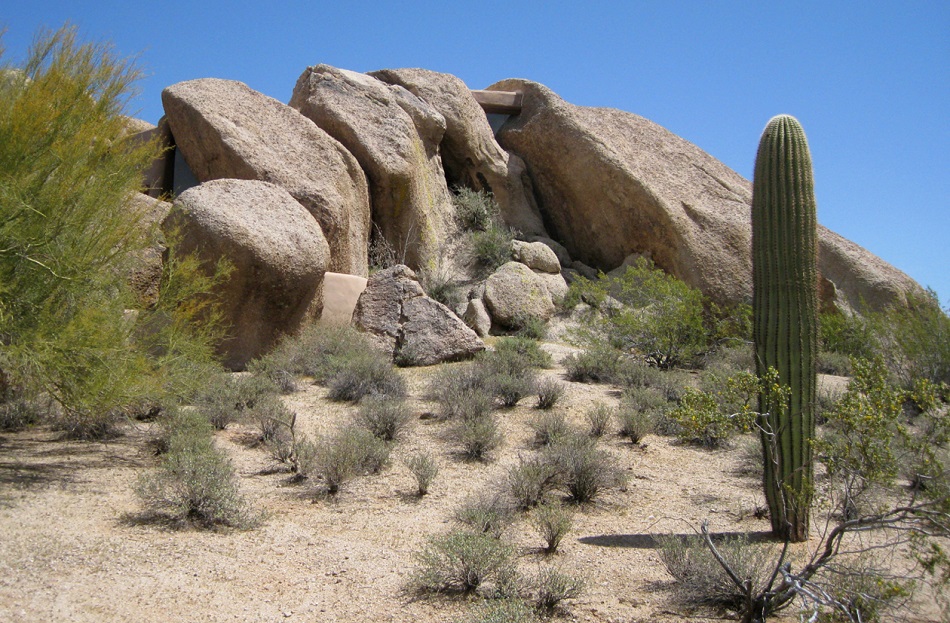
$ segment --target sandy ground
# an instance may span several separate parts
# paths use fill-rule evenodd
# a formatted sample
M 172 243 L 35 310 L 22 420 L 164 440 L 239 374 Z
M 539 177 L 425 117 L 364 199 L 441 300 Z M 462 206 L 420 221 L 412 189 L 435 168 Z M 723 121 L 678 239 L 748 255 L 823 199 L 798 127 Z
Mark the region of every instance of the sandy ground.
M 531 449 L 529 421 L 538 413 L 526 399 L 521 406 L 501 413 L 506 442 L 493 463 L 464 462 L 443 438 L 446 425 L 424 417 L 414 421 L 409 435 L 393 452 L 391 466 L 380 474 L 349 482 L 333 500 L 318 496 L 313 485 L 294 484 L 261 449 L 245 445 L 249 429 L 234 424 L 217 435 L 217 443 L 231 455 L 246 495 L 268 514 L 263 526 L 250 531 L 207 532 L 192 529 L 180 530 L 138 520 L 141 510 L 132 490 L 135 479 L 156 465 L 148 424 L 130 424 L 120 438 L 106 443 L 66 442 L 44 429 L 0 436 L 0 622 L 78 621 L 174 622 L 179 621 L 384 621 L 420 623 L 457 620 L 470 606 L 463 598 L 413 598 L 402 589 L 416 564 L 414 557 L 427 537 L 450 530 L 453 512 L 466 498 L 501 482 L 508 468 Z M 768 522 L 752 515 L 763 499 L 757 478 L 748 472 L 740 450 L 707 451 L 673 443 L 670 439 L 650 435 L 639 448 L 613 435 L 600 442 L 630 477 L 625 488 L 610 491 L 576 514 L 574 526 L 558 555 L 544 559 L 536 550 L 544 543 L 522 519 L 504 537 L 519 546 L 521 570 L 529 574 L 543 564 L 554 564 L 588 579 L 585 595 L 566 604 L 558 620 L 603 622 L 710 621 L 676 603 L 676 587 L 658 559 L 651 533 L 688 533 L 708 518 L 714 531 L 758 534 L 768 530 Z M 305 430 L 315 433 L 331 429 L 353 415 L 354 407 L 327 402 L 322 388 L 302 384 L 303 390 L 286 398 Z M 597 401 L 614 404 L 619 396 L 611 387 L 568 383 L 569 393 L 558 406 L 578 428 L 585 425 L 584 413 Z M 414 481 L 402 460 L 422 448 L 436 455 L 441 470 L 427 497 L 413 497 Z M 404 370 L 411 384 L 413 408 L 418 416 L 435 407 L 419 398 L 434 369 Z M 543 373 L 563 379 L 563 369 L 556 368 Z M 558 361 L 565 349 L 549 345 Z

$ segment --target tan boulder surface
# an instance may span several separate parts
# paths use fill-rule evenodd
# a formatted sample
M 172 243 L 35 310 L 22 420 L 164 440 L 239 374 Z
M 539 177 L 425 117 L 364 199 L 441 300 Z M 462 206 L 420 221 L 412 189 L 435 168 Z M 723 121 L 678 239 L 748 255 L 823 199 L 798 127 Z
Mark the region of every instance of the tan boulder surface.
M 384 237 L 411 266 L 418 268 L 434 263 L 453 228 L 453 210 L 439 153 L 439 145 L 445 131 L 445 119 L 431 106 L 402 87 L 389 85 L 371 76 L 323 65 L 307 68 L 297 81 L 290 104 L 345 146 L 356 158 L 368 177 L 372 204 L 372 218 Z
M 484 300 L 494 322 L 506 328 L 517 328 L 528 318 L 539 318 L 546 321 L 552 317 L 556 309 L 553 298 L 545 279 L 522 263 L 512 261 L 503 265 L 486 280 Z
M 397 265 L 371 275 L 353 313 L 354 325 L 370 334 L 400 365 L 423 366 L 469 358 L 484 349 L 485 345 L 473 330 L 442 304 L 426 296 L 413 271 L 405 265 Z
M 455 76 L 418 68 L 374 70 L 368 74 L 386 83 L 401 86 L 432 106 L 445 118 L 446 128 L 440 149 L 446 176 L 450 183 L 492 193 L 507 224 L 527 235 L 540 235 L 544 233 L 543 225 L 532 195 L 525 188 L 522 177 L 523 163 L 515 162 L 509 170 L 509 154 L 499 146 L 483 110 L 463 81 Z
M 501 146 L 526 160 L 540 209 L 552 237 L 562 242 L 575 260 L 607 272 L 632 254 L 647 256 L 659 266 L 721 303 L 751 301 L 751 183 L 699 148 L 640 116 L 614 109 L 582 107 L 569 104 L 541 84 L 511 78 L 491 85 L 490 90 L 523 92 L 522 113 L 510 118 L 497 134 Z M 824 277 L 836 285 L 839 306 L 852 308 L 859 299 L 874 307 L 903 302 L 905 293 L 920 291 L 919 285 L 900 271 L 826 229 L 819 228 L 820 264 Z
M 367 254 L 370 230 L 370 207 L 365 177 L 355 158 L 338 142 L 291 107 L 251 89 L 241 82 L 209 78 L 182 82 L 166 88 L 162 94 L 163 105 L 177 146 L 199 181 L 227 178 L 268 181 L 281 186 L 306 208 L 319 223 L 330 246 L 330 269 L 336 272 L 366 276 L 368 267 Z
M 265 182 L 241 180 L 215 180 L 187 190 L 176 199 L 173 210 L 162 226 L 179 230 L 180 243 L 175 249 L 182 254 L 196 253 L 210 266 L 223 257 L 234 267 L 227 279 L 218 286 L 217 294 L 230 329 L 227 337 L 219 347 L 226 366 L 235 370 L 243 369 L 248 361 L 266 352 L 282 335 L 294 332 L 306 321 L 318 315 L 322 308 L 322 287 L 329 256 L 329 247 L 318 224 L 306 209 L 281 187 Z
M 139 220 L 139 230 L 141 237 L 136 243 L 137 250 L 134 255 L 130 268 L 129 281 L 138 299 L 138 304 L 145 308 L 158 303 L 163 267 L 163 254 L 166 250 L 165 242 L 158 229 L 160 224 L 167 216 L 172 208 L 172 204 L 141 193 L 135 193 L 129 197 L 126 208 L 135 214 Z

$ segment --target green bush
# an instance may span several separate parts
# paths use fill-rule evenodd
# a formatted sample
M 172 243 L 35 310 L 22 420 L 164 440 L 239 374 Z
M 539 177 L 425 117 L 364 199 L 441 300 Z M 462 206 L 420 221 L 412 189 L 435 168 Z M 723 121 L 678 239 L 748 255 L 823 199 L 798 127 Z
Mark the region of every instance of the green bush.
M 393 398 L 404 397 L 407 391 L 406 381 L 396 368 L 378 353 L 368 352 L 347 358 L 339 362 L 341 367 L 328 379 L 328 398 L 337 401 L 358 402 L 366 396 L 385 396 Z
M 491 360 L 495 358 L 506 360 L 513 360 L 517 363 L 506 365 L 518 367 L 551 368 L 553 364 L 551 355 L 542 349 L 536 340 L 521 336 L 501 337 L 495 343 L 493 351 L 486 352 L 482 357 Z
M 454 513 L 455 520 L 474 532 L 490 535 L 495 538 L 500 538 L 503 533 L 515 520 L 514 510 L 510 502 L 505 496 L 498 493 L 481 493 L 465 501 Z
M 196 407 L 211 422 L 215 429 L 222 430 L 230 423 L 241 419 L 247 410 L 253 409 L 255 405 L 267 396 L 275 393 L 278 389 L 264 376 L 240 374 L 219 373 L 208 380 L 208 384 L 198 397 Z
M 545 460 L 557 468 L 559 476 L 559 483 L 568 494 L 570 500 L 580 504 L 592 501 L 603 489 L 620 485 L 623 481 L 623 475 L 608 454 L 596 447 L 596 443 L 591 438 L 577 435 L 566 438 L 560 443 L 549 445 L 544 452 Z
M 426 495 L 439 470 L 437 462 L 427 453 L 415 453 L 406 460 L 406 464 L 416 481 L 417 485 L 417 495 L 421 497 Z
M 682 441 L 699 445 L 706 448 L 720 448 L 733 436 L 738 432 L 749 432 L 755 417 L 752 411 L 730 414 L 724 412 L 719 403 L 713 395 L 691 388 L 686 388 L 678 405 L 668 412 L 668 416 L 677 426 L 677 435 Z
M 571 529 L 573 524 L 572 513 L 558 504 L 542 504 L 535 509 L 531 516 L 531 524 L 539 534 L 545 542 L 544 553 L 551 554 L 556 552 L 564 538 Z
M 365 428 L 378 438 L 384 441 L 393 441 L 398 439 L 404 434 L 412 419 L 412 414 L 404 398 L 394 398 L 383 396 L 372 396 L 363 401 L 360 405 L 356 420 L 359 425 Z
M 585 414 L 589 424 L 589 435 L 593 438 L 598 438 L 603 436 L 607 432 L 610 422 L 614 416 L 615 410 L 602 403 L 598 403 Z
M 534 602 L 537 610 L 546 614 L 551 614 L 562 601 L 579 597 L 584 591 L 585 583 L 582 579 L 565 573 L 555 568 L 542 568 L 534 582 L 535 594 Z
M 873 323 L 864 317 L 856 314 L 849 315 L 836 311 L 822 313 L 819 318 L 819 343 L 822 351 L 839 354 L 848 357 L 868 358 L 873 357 L 877 342 L 877 337 Z
M 566 391 L 565 386 L 560 382 L 554 379 L 548 378 L 538 382 L 535 390 L 538 397 L 537 408 L 546 410 L 551 409 L 563 398 Z
M 490 274 L 505 263 L 511 261 L 512 253 L 512 244 L 514 237 L 510 229 L 499 223 L 492 223 L 486 230 L 472 232 L 470 241 L 472 257 L 481 270 L 482 274 Z
M 566 370 L 566 376 L 570 381 L 579 382 L 609 383 L 616 382 L 621 378 L 621 372 L 623 368 L 623 356 L 621 352 L 611 347 L 604 345 L 594 345 L 578 353 L 572 353 L 565 357 L 562 363 Z
M 638 444 L 646 435 L 654 432 L 656 415 L 666 404 L 666 400 L 655 391 L 647 388 L 636 388 L 625 391 L 619 407 L 615 412 L 617 422 L 620 435 L 628 439 L 634 444 Z
M 439 415 L 442 419 L 467 421 L 479 418 L 489 413 L 493 407 L 493 394 L 483 370 L 470 364 L 447 367 L 439 370 L 428 385 L 426 396 L 439 404 Z
M 470 615 L 458 623 L 537 623 L 538 619 L 533 608 L 520 599 L 514 598 L 506 598 L 504 599 L 495 599 L 479 603 Z
M 515 576 L 515 568 L 513 560 L 513 548 L 488 534 L 476 533 L 465 530 L 456 530 L 447 534 L 431 537 L 417 557 L 419 568 L 414 572 L 409 586 L 419 592 L 453 592 L 472 593 L 487 583 L 493 584 L 496 592 L 505 592 Z
M 167 515 L 176 520 L 189 520 L 208 527 L 221 525 L 249 529 L 257 524 L 261 517 L 252 511 L 239 491 L 235 471 L 225 454 L 213 446 L 211 425 L 200 414 L 192 410 L 176 410 L 167 416 L 166 426 L 169 431 L 167 446 L 157 473 L 142 475 L 135 487 L 136 493 L 149 512 Z
M 500 447 L 503 442 L 503 435 L 498 428 L 497 420 L 493 414 L 487 413 L 482 416 L 457 420 L 450 433 L 451 438 L 460 445 L 463 456 L 469 459 L 479 461 L 488 461 L 495 450 Z
M 545 446 L 556 443 L 567 436 L 573 434 L 573 430 L 567 422 L 563 413 L 557 412 L 546 412 L 535 417 L 529 424 L 534 432 L 534 442 L 537 447 Z
M 548 329 L 547 322 L 542 318 L 538 316 L 524 316 L 516 318 L 513 324 L 516 336 L 534 341 L 543 340 L 547 335 Z
M 458 225 L 463 229 L 473 231 L 486 231 L 500 219 L 500 210 L 491 193 L 482 191 L 478 191 L 462 186 L 452 188 L 454 194 L 452 200 Z
M 359 475 L 377 473 L 383 469 L 389 459 L 389 447 L 381 440 L 365 429 L 356 427 L 349 427 L 339 430 L 334 434 L 323 438 L 316 444 L 312 469 L 308 469 L 308 474 L 321 477 L 328 493 L 332 495 L 337 493 L 343 484 Z
M 312 377 L 316 383 L 327 384 L 339 371 L 347 366 L 349 360 L 375 354 L 366 336 L 350 326 L 314 325 L 307 326 L 297 334 L 285 337 L 271 352 L 250 364 L 249 368 L 256 373 L 271 376 L 286 374 Z
M 852 372 L 849 355 L 838 352 L 821 350 L 818 354 L 816 361 L 816 368 L 819 373 L 840 376 L 850 376 Z
M 903 388 L 910 388 L 915 379 L 923 378 L 937 384 L 942 383 L 950 384 L 950 318 L 946 309 L 941 309 L 936 293 L 929 290 L 926 296 L 910 297 L 908 309 L 892 308 L 871 318 L 880 343 L 879 355 L 884 357 L 889 368 L 897 377 Z
M 526 510 L 537 506 L 544 501 L 546 495 L 557 487 L 562 479 L 558 465 L 551 462 L 544 457 L 533 456 L 528 458 L 520 457 L 518 464 L 508 469 L 507 480 L 509 495 L 518 510 Z

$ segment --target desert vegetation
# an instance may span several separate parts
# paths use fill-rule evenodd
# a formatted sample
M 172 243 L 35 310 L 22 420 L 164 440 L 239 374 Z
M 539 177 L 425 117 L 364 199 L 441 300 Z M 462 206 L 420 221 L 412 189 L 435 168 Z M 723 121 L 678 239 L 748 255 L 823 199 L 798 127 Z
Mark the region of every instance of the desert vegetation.
M 755 349 L 751 305 L 723 309 L 642 258 L 617 275 L 575 280 L 552 325 L 526 318 L 512 335 L 488 337 L 489 349 L 471 360 L 424 369 L 399 369 L 353 328 L 313 325 L 289 336 L 241 373 L 223 371 L 213 348 L 224 332 L 210 290 L 230 269 L 185 257 L 166 261 L 159 300 L 139 305 L 126 277 L 138 251 L 156 241 L 124 206 L 157 147 L 124 143 L 122 102 L 137 72 L 104 47 L 80 44 L 68 29 L 42 36 L 25 65 L 0 73 L 0 342 L 0 524 L 11 537 L 3 547 L 0 614 L 33 582 L 52 596 L 68 562 L 93 577 L 118 564 L 122 574 L 178 573 L 183 565 L 146 558 L 149 546 L 200 566 L 195 557 L 211 556 L 207 591 L 232 583 L 245 566 L 264 569 L 240 590 L 292 601 L 315 618 L 404 616 L 403 620 L 520 621 L 588 616 L 593 620 L 715 618 L 763 621 L 783 616 L 855 621 L 936 618 L 947 611 L 950 574 L 950 416 L 950 319 L 931 293 L 885 311 L 815 316 L 814 356 L 847 387 L 802 400 L 819 406 L 788 467 L 778 457 L 784 411 L 797 387 Z M 510 259 L 512 235 L 487 194 L 459 187 L 455 207 L 478 273 Z M 38 500 L 75 491 L 105 498 L 106 519 L 76 519 L 77 529 L 45 514 Z M 796 501 L 797 532 L 774 530 L 782 502 Z M 260 598 L 261 615 L 291 617 L 295 612 Z M 92 503 L 71 497 L 57 509 Z M 93 523 L 105 539 L 82 533 Z M 809 471 L 792 492 L 791 477 Z M 213 606 L 187 603 L 191 614 Z

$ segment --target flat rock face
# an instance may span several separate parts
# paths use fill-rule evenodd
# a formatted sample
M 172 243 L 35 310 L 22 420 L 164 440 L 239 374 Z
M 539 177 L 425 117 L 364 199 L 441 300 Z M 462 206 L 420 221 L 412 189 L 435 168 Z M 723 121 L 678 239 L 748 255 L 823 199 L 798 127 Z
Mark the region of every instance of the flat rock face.
M 235 370 L 243 369 L 248 361 L 265 353 L 282 335 L 297 330 L 304 322 L 317 316 L 322 308 L 322 287 L 329 256 L 329 247 L 318 224 L 304 207 L 282 188 L 266 182 L 227 179 L 207 182 L 184 192 L 176 199 L 173 210 L 163 224 L 164 230 L 177 229 L 181 241 L 175 250 L 183 254 L 196 253 L 211 266 L 223 257 L 233 265 L 231 275 L 217 287 L 223 312 L 230 326 L 229 337 L 218 347 L 226 366 Z
M 398 257 L 405 257 L 406 263 L 417 268 L 434 265 L 442 247 L 454 229 L 452 204 L 439 154 L 439 145 L 445 131 L 445 119 L 431 106 L 402 87 L 389 85 L 371 76 L 323 65 L 307 68 L 297 81 L 290 104 L 345 146 L 357 159 L 368 177 L 372 202 L 372 218 L 386 240 L 395 247 Z
M 517 328 L 527 318 L 539 318 L 546 321 L 555 313 L 555 305 L 544 278 L 523 264 L 512 261 L 503 265 L 486 280 L 484 300 L 494 322 L 506 328 Z M 557 275 L 562 283 L 564 279 Z
M 500 145 L 524 158 L 533 181 L 541 212 L 553 238 L 563 242 L 573 259 L 606 272 L 618 266 L 629 254 L 643 255 L 721 304 L 751 301 L 751 183 L 696 146 L 640 116 L 617 110 L 569 105 L 542 84 L 512 78 L 492 85 L 489 89 L 524 92 L 522 113 L 509 119 L 498 134 Z M 902 302 L 906 292 L 919 291 L 919 286 L 906 275 L 853 244 L 820 227 L 819 265 L 824 277 L 836 285 L 822 292 L 837 292 L 836 304 L 847 308 L 862 298 L 873 307 Z
M 425 295 L 412 270 L 403 264 L 372 274 L 358 301 L 353 316 L 354 325 L 372 334 L 376 342 L 385 348 L 399 365 L 422 366 L 469 358 L 486 347 L 479 337 L 445 306 Z
M 445 118 L 446 128 L 440 147 L 445 173 L 450 184 L 491 192 L 499 206 L 503 218 L 508 225 L 527 235 L 542 235 L 544 230 L 536 204 L 523 183 L 523 163 L 517 162 L 509 167 L 509 154 L 498 145 L 484 112 L 463 81 L 453 75 L 415 68 L 379 70 L 369 74 L 386 83 L 403 87 L 436 109 Z
M 370 221 L 369 197 L 365 177 L 356 159 L 338 142 L 291 107 L 251 89 L 240 82 L 216 79 L 202 79 L 178 83 L 167 88 L 162 93 L 163 106 L 178 148 L 199 181 L 227 178 L 268 181 L 283 187 L 308 210 L 319 223 L 330 246 L 330 268 L 334 272 L 366 276 Z

